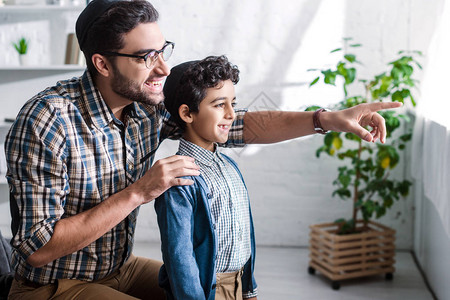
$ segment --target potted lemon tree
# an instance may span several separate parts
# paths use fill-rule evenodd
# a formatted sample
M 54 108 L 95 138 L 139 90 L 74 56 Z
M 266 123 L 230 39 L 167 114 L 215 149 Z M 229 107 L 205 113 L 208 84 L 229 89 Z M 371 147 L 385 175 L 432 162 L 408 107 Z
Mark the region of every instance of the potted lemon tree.
M 364 142 L 353 133 L 328 132 L 324 137 L 323 144 L 316 151 L 317 158 L 324 154 L 343 161 L 343 165 L 338 168 L 338 174 L 332 185 L 336 187 L 332 196 L 353 202 L 352 211 L 346 216 L 329 223 L 310 226 L 310 260 L 308 269 L 310 274 L 314 274 L 317 270 L 331 280 L 333 289 L 339 289 L 341 280 L 385 273 L 386 279 L 392 279 L 394 270 L 395 240 L 395 230 L 372 220 L 384 216 L 396 201 L 407 195 L 411 185 L 410 181 L 394 177 L 392 171 L 398 164 L 401 156 L 412 136 L 411 128 L 406 133 L 402 124 L 410 121 L 407 115 L 393 111 L 384 111 L 379 113 L 386 119 L 387 138 L 385 144 Z M 411 91 L 419 82 L 412 77 L 417 68 L 422 69 L 416 58 L 422 54 L 418 51 L 400 51 L 397 58 L 387 64 L 387 71 L 368 79 L 358 79 L 358 68 L 362 65 L 351 50 L 362 45 L 351 43 L 351 39 L 344 39 L 344 47 L 330 51 L 342 53 L 342 59 L 332 68 L 321 70 L 313 69 L 320 74 L 311 82 L 310 87 L 321 81 L 327 84 L 342 88 L 345 98 L 335 105 L 334 109 L 345 109 L 359 104 L 380 101 L 397 101 L 411 104 L 414 108 L 416 103 Z M 358 90 L 351 87 L 357 84 L 363 84 L 359 94 L 351 94 L 349 90 Z M 312 106 L 306 110 L 315 110 L 320 107 Z

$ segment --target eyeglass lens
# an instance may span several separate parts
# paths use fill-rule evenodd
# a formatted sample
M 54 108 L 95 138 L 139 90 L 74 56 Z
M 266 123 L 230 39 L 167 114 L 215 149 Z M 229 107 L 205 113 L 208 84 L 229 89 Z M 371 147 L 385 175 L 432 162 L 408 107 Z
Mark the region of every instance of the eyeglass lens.
M 158 51 L 154 51 L 154 52 L 150 54 L 149 59 L 146 60 L 146 64 L 147 68 L 152 68 L 157 60 L 161 53 L 164 60 L 165 61 L 167 61 L 171 56 L 173 52 L 173 44 L 166 44 L 162 50 L 162 52 Z

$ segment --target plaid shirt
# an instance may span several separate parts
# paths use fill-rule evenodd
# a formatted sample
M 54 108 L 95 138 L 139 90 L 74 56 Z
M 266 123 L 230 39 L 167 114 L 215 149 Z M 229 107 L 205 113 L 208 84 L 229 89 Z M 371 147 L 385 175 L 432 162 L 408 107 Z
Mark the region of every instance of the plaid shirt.
M 200 168 L 200 172 L 206 182 L 212 196 L 211 203 L 211 214 L 215 221 L 215 227 L 217 232 L 218 242 L 218 246 L 216 260 L 216 273 L 230 272 L 234 272 L 242 269 L 249 259 L 251 254 L 250 219 L 248 193 L 244 183 L 235 168 L 221 155 L 217 147 L 214 152 L 209 151 L 197 145 L 180 138 L 179 150 L 176 154 L 189 156 L 195 158 Z M 244 298 L 257 297 L 257 289 L 252 293 L 245 294 Z
M 120 223 L 94 242 L 76 252 L 58 259 L 40 268 L 35 268 L 26 263 L 26 259 L 50 240 L 56 222 L 60 219 L 69 217 L 89 209 L 138 180 L 151 167 L 155 152 L 164 138 L 179 138 L 179 132 L 162 104 L 154 106 L 136 103 L 127 106 L 124 123 L 115 118 L 95 87 L 90 75 L 86 70 L 82 77 L 58 82 L 56 86 L 48 88 L 31 99 L 23 107 L 7 136 L 5 146 L 8 168 L 7 179 L 18 210 L 12 221 L 17 227 L 13 235 L 12 264 L 17 274 L 30 280 L 42 284 L 53 283 L 56 279 L 69 278 L 90 281 L 103 278 L 120 267 L 128 258 L 132 250 L 138 208 Z M 230 136 L 232 145 L 238 146 L 243 145 L 243 112 L 238 112 L 238 117 Z

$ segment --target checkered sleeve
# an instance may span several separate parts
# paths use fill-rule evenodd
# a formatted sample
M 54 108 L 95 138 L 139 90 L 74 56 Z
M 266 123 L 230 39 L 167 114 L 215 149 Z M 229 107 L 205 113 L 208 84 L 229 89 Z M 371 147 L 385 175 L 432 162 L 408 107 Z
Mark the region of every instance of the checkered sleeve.
M 242 147 L 246 145 L 244 141 L 243 131 L 244 127 L 244 118 L 245 114 L 247 111 L 247 109 L 239 109 L 235 110 L 236 117 L 231 128 L 229 133 L 229 137 L 228 141 L 224 144 L 219 145 L 221 146 L 226 147 Z
M 30 101 L 22 110 L 6 138 L 5 149 L 8 168 L 7 178 L 12 196 L 17 204 L 19 214 L 18 229 L 13 238 L 13 244 L 21 256 L 25 259 L 48 242 L 52 235 L 55 224 L 64 213 L 64 201 L 69 189 L 68 181 L 64 161 L 65 133 L 63 125 L 59 120 L 57 110 L 40 101 Z
M 160 128 L 160 135 L 161 141 L 166 138 L 173 139 L 178 139 L 181 137 L 182 131 L 173 119 L 170 114 L 165 108 L 164 104 L 161 104 L 156 107 L 159 115 L 162 119 L 162 125 Z

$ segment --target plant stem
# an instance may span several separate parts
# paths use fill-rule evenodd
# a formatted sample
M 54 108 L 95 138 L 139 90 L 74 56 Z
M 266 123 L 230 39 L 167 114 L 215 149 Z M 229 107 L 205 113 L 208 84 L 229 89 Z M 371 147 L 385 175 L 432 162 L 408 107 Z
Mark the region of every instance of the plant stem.
M 358 209 L 356 206 L 358 199 L 358 188 L 359 182 L 361 175 L 360 168 L 360 164 L 362 148 L 362 140 L 359 140 L 357 161 L 355 165 L 356 173 L 354 185 L 353 204 L 353 215 L 352 217 L 354 221 L 352 231 L 354 232 L 356 228 L 356 221 Z

